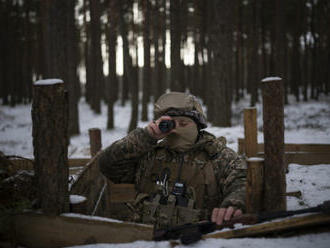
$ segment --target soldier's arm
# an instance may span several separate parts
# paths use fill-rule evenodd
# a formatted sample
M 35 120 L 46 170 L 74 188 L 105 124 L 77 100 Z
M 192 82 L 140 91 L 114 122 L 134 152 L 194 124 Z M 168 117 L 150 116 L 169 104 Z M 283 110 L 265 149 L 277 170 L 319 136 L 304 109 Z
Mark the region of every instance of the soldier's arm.
M 157 143 L 157 139 L 156 139 L 150 135 L 146 128 L 137 128 L 131 132 L 125 137 L 115 142 L 100 153 L 99 164 L 101 172 L 108 178 L 115 183 L 132 183 L 135 175 L 137 163 L 140 158 L 154 147 Z
M 223 200 L 220 206 L 222 208 L 227 208 L 231 206 L 235 207 L 244 211 L 245 209 L 246 180 L 246 161 L 242 158 L 235 152 L 229 148 L 225 147 L 223 150 L 220 157 L 221 164 L 220 175 L 220 185 L 223 196 Z
M 221 226 L 224 220 L 226 221 L 230 220 L 233 216 L 240 216 L 245 209 L 245 195 L 246 173 L 246 165 L 245 160 L 243 160 L 232 150 L 226 147 L 221 151 L 219 158 L 218 159 L 218 164 L 217 177 L 219 185 L 219 190 L 221 194 L 222 198 L 222 202 L 220 203 L 218 208 L 214 208 L 212 212 L 211 220 Z

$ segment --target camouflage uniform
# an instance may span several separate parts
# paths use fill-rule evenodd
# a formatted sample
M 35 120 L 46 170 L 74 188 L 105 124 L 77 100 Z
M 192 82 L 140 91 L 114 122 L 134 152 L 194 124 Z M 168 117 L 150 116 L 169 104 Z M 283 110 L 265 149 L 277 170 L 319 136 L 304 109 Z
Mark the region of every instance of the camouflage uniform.
M 134 220 L 146 223 L 153 223 L 159 227 L 194 222 L 204 219 L 209 219 L 213 208 L 221 207 L 225 208 L 232 206 L 245 210 L 246 163 L 235 152 L 226 146 L 225 138 L 216 138 L 208 132 L 200 130 L 197 141 L 190 149 L 183 152 L 179 152 L 169 148 L 164 141 L 159 142 L 148 134 L 147 128 L 136 128 L 125 137 L 115 142 L 101 153 L 99 162 L 102 173 L 114 183 L 134 183 L 138 194 L 134 206 L 139 217 Z M 185 189 L 180 192 L 183 184 Z

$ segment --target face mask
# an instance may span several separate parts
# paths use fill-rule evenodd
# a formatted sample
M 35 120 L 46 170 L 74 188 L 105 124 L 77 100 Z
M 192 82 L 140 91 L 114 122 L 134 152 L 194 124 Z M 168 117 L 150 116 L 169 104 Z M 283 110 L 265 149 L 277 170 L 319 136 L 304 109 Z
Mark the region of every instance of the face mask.
M 178 117 L 180 118 L 179 122 L 180 124 L 180 120 L 186 121 L 190 123 L 189 125 L 183 127 L 179 125 L 177 125 L 173 133 L 172 133 L 165 138 L 165 141 L 169 148 L 179 151 L 184 151 L 190 149 L 195 143 L 198 135 L 198 131 L 196 123 L 191 120 L 190 118 L 186 117 Z

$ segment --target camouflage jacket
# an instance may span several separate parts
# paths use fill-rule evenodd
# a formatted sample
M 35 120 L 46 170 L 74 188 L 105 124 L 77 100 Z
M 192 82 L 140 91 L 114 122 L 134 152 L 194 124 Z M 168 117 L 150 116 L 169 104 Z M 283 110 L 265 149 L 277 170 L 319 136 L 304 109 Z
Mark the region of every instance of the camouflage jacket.
M 179 178 L 186 183 L 188 188 L 194 188 L 195 207 L 201 209 L 208 209 L 209 214 L 214 207 L 224 207 L 233 206 L 245 210 L 246 161 L 241 158 L 232 150 L 225 145 L 226 141 L 223 137 L 217 139 L 211 134 L 205 131 L 201 131 L 198 140 L 193 148 L 183 153 L 177 152 L 167 148 L 165 142 L 158 142 L 149 135 L 146 129 L 138 128 L 131 132 L 125 137 L 115 142 L 104 150 L 100 156 L 99 164 L 102 173 L 109 179 L 115 183 L 135 183 L 137 192 L 151 195 L 155 193 L 157 187 L 156 183 L 165 167 L 172 171 L 169 180 L 169 190 L 171 191 L 175 182 Z

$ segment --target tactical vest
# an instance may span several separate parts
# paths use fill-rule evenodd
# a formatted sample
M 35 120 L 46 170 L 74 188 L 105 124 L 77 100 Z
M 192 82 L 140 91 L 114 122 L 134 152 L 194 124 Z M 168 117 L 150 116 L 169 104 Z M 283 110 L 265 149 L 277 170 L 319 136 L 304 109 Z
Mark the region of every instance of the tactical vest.
M 161 227 L 177 225 L 194 222 L 205 219 L 209 219 L 210 214 L 213 208 L 219 206 L 219 198 L 220 194 L 218 191 L 217 182 L 214 169 L 215 164 L 213 158 L 205 150 L 196 150 L 185 153 L 178 153 L 167 149 L 163 147 L 159 147 L 147 155 L 145 159 L 141 160 L 137 177 L 137 189 L 139 193 L 136 202 L 137 207 L 140 204 L 139 208 L 142 222 L 156 225 L 156 227 Z

